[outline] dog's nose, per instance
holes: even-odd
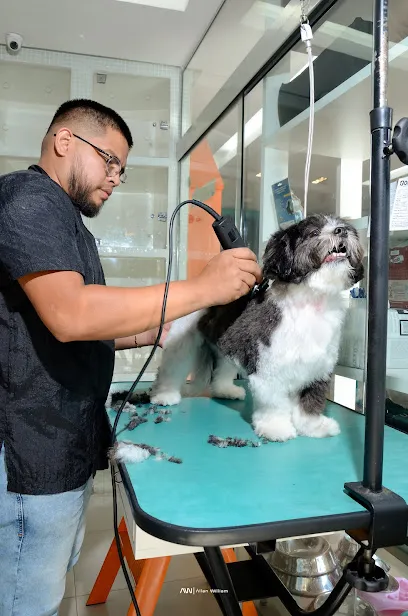
[[[334,234],[339,235],[341,235],[341,237],[347,237],[348,233],[346,228],[344,227],[336,227],[334,231]]]

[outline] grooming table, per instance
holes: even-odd
[[[363,469],[364,435],[364,416],[332,403],[327,403],[327,414],[335,418],[341,426],[341,435],[324,439],[300,437],[286,443],[268,443],[256,448],[219,448],[207,442],[209,435],[258,440],[250,424],[251,401],[249,392],[246,401],[228,401],[205,398],[185,398],[176,407],[171,407],[171,421],[155,424],[154,416],[134,430],[122,432],[117,439],[147,444],[158,447],[168,454],[182,459],[182,464],[158,461],[152,457],[141,463],[122,465],[123,480],[137,524],[147,532],[167,541],[189,545],[215,546],[366,527],[370,520],[368,512],[343,492],[344,483],[361,480]],[[408,501],[408,436],[386,426],[385,431],[384,485]],[[118,427],[118,432],[128,423],[128,413],[122,413]],[[115,389],[129,388],[131,383],[116,384]],[[107,412],[113,425],[116,413],[111,410]],[[142,383],[140,390],[148,388],[150,384]]]
[[[152,457],[140,463],[118,465],[136,524],[147,533],[166,542],[188,546],[202,546],[208,555],[208,548],[252,543],[333,531],[368,528],[371,514],[344,493],[344,482],[361,481],[363,470],[364,436],[365,422],[363,416],[333,403],[327,402],[327,414],[337,420],[341,427],[341,435],[332,438],[316,439],[301,437],[286,443],[269,443],[254,447],[218,447],[208,443],[209,436],[234,437],[259,441],[252,429],[250,422],[252,403],[249,391],[245,401],[218,400],[205,397],[185,398],[177,406],[171,407],[170,421],[154,424],[155,415],[147,416],[148,421],[132,431],[123,431],[117,438],[157,447],[167,454],[181,459],[183,463],[178,464]],[[408,436],[394,429],[385,426],[384,485],[408,501],[408,475],[407,470]],[[128,423],[130,414],[123,412],[119,422],[118,432]],[[131,383],[115,383],[111,390],[129,390]],[[149,389],[150,383],[141,383],[136,391]],[[110,409],[108,415],[112,425],[117,413]],[[217,568],[220,564],[213,561],[210,566]],[[137,409],[141,414],[149,405]]]

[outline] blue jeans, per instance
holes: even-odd
[[[6,616],[56,616],[65,591],[66,573],[77,563],[85,532],[85,512],[92,490],[92,477],[80,488],[65,493],[49,495],[28,495],[6,492],[6,472],[3,446],[0,455],[0,614]]]

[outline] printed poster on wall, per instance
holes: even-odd
[[[408,178],[401,178],[390,183],[390,231],[404,230],[408,230]],[[367,237],[370,237],[370,230],[371,218],[369,218],[367,233]]]
[[[301,220],[302,218],[302,210],[300,202],[293,194],[291,190],[288,177],[283,180],[272,185],[272,192],[273,194],[277,219],[280,228],[284,229]]]
[[[390,230],[394,231],[399,230],[408,229],[408,178],[401,178],[396,182],[392,182],[390,188]]]

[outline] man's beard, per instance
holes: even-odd
[[[91,202],[90,198],[94,188],[83,178],[82,173],[76,162],[71,171],[68,183],[68,187],[69,195],[82,214],[86,217],[91,218],[96,217],[100,212],[102,205],[98,206]]]

